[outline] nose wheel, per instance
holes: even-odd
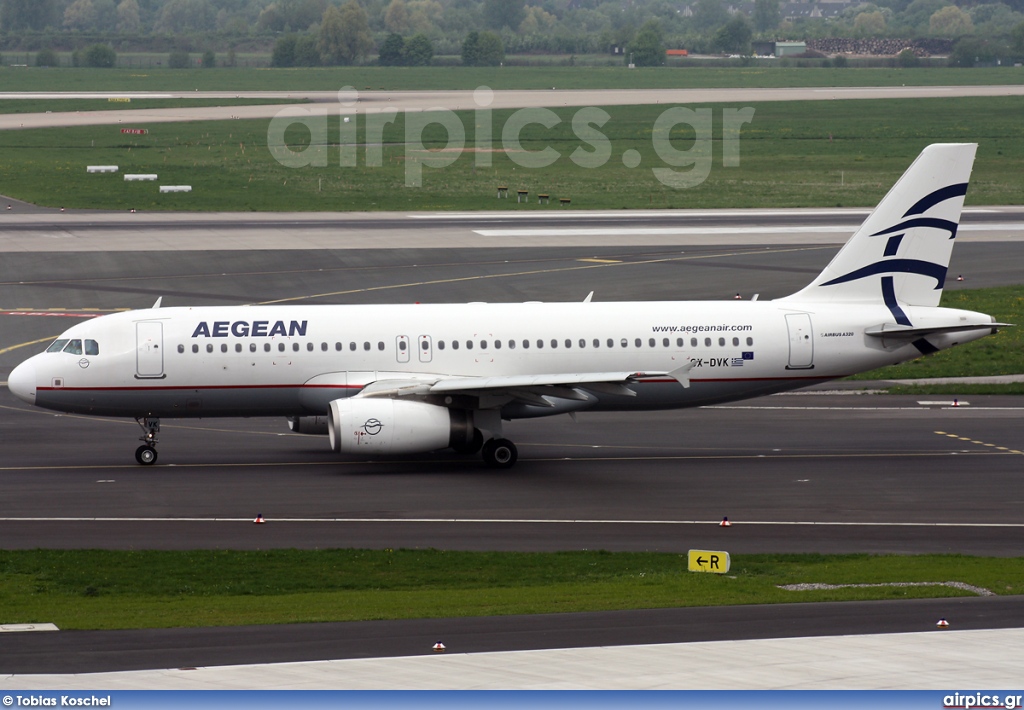
[[[153,446],[147,445],[142,445],[136,449],[135,456],[138,463],[144,465],[151,465],[156,462],[158,455],[156,450]]]
[[[160,420],[157,418],[136,418],[136,421],[143,431],[143,435],[138,439],[144,443],[135,450],[135,457],[138,463],[142,465],[151,465],[156,462],[158,455],[155,446],[158,441],[157,437],[160,427]]]

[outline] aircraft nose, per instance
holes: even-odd
[[[30,362],[26,361],[17,366],[11,373],[8,379],[8,388],[18,398],[30,404],[35,404],[36,392],[36,373],[34,365]]]

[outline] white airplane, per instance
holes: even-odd
[[[155,463],[160,418],[282,416],[296,433],[327,434],[334,451],[360,456],[390,456],[451,448],[460,453],[481,453],[490,467],[509,468],[517,461],[517,446],[502,436],[503,421],[585,411],[659,410],[714,404],[785,391],[930,354],[995,332],[1000,323],[987,314],[938,307],[977,145],[937,144],[927,147],[826,268],[810,285],[789,297],[768,301],[674,302],[567,303],[257,306],[154,308],[108,315],[77,324],[12,372],[7,385],[18,398],[37,406],[64,412],[135,418],[143,431],[135,457],[142,465]]]

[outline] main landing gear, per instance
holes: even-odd
[[[507,439],[500,438],[498,439],[490,439],[483,445],[482,454],[484,463],[489,467],[493,468],[506,469],[510,468],[516,463],[518,456],[518,450],[514,443]]]
[[[155,446],[158,441],[156,436],[160,428],[160,422],[159,418],[135,418],[143,432],[143,436],[138,439],[144,443],[136,449],[135,456],[138,463],[144,465],[151,465],[155,463],[158,455]]]

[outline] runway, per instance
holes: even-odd
[[[1021,405],[1016,397],[970,396],[953,408],[950,397],[897,397],[833,391],[775,396],[729,406],[646,414],[595,414],[511,423],[506,433],[520,445],[520,463],[508,472],[485,471],[476,460],[441,454],[372,462],[338,459],[321,438],[289,434],[283,420],[164,420],[158,466],[143,469],[132,462],[137,432],[134,422],[82,418],[29,409],[4,390],[0,396],[3,459],[0,464],[0,537],[5,548],[74,547],[128,548],[411,547],[518,550],[590,549],[682,551],[706,547],[738,554],[761,552],[936,552],[1019,557],[1024,542]],[[778,297],[804,286],[829,260],[842,240],[798,231],[782,245],[769,233],[738,243],[741,227],[755,223],[840,228],[859,221],[858,215],[694,215],[650,214],[653,227],[699,226],[705,231],[667,235],[668,244],[648,245],[610,234],[603,245],[505,243],[454,248],[381,247],[361,234],[389,234],[390,246],[426,241],[444,233],[453,245],[480,238],[476,230],[507,226],[461,217],[433,221],[395,214],[319,224],[335,241],[303,248],[213,249],[203,230],[216,229],[231,237],[301,235],[309,225],[271,221],[259,228],[208,218],[196,225],[167,215],[140,215],[134,232],[112,226],[126,216],[83,215],[74,229],[56,230],[50,213],[0,235],[0,380],[19,362],[75,320],[116,309],[146,307],[160,296],[166,305],[284,302],[320,303],[580,300],[593,289],[598,300]],[[84,645],[52,645],[37,634],[5,645],[0,667],[42,672],[255,662],[231,631],[153,632],[81,636]],[[950,271],[967,275],[947,289],[1020,283],[1021,230],[1011,227],[997,240],[983,232],[957,246]],[[912,631],[897,619],[914,607],[901,605],[872,624],[825,623],[809,612],[790,634]],[[283,628],[281,646],[257,648],[257,661],[339,658],[343,640],[302,656],[305,628]],[[656,612],[652,621],[594,619],[587,623],[636,626],[628,644],[695,640]],[[507,648],[552,648],[520,633],[531,621],[481,621],[477,634]],[[1011,598],[1005,612],[980,613],[977,629],[1017,624],[1019,598]],[[50,249],[53,231],[93,244],[88,250]],[[571,637],[590,644],[577,619],[547,638],[556,645]],[[433,630],[396,627],[394,653]],[[1013,224],[1019,214],[979,211],[977,224]],[[138,238],[150,234],[148,219],[172,236],[156,245]],[[86,649],[106,649],[95,665],[79,665]],[[611,217],[582,218],[585,228],[604,229]],[[135,248],[101,249],[128,234]],[[718,228],[734,229],[737,236],[715,242]],[[559,229],[560,217],[530,225]],[[744,610],[715,612],[742,621]],[[250,522],[257,512],[269,521],[260,527]],[[634,227],[648,218],[630,215]],[[718,527],[724,515],[735,525]]]

